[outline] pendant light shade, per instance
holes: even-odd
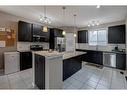
[[[77,37],[76,33],[74,33],[74,37]]]
[[[74,14],[74,37],[77,37],[76,32],[75,34],[76,30],[76,14]]]
[[[47,26],[44,26],[43,28],[43,32],[48,32],[48,30]]]
[[[64,35],[66,35],[66,31],[63,30],[62,35],[66,36]]]
[[[63,21],[65,18],[65,11],[66,7],[62,7],[63,11]],[[62,35],[65,36],[66,35],[66,31],[64,30],[63,29]]]

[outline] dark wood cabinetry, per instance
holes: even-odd
[[[32,27],[33,35],[40,35],[41,37],[42,28],[44,28],[40,25],[34,24],[32,24]]]
[[[125,30],[125,25],[117,25],[119,26],[114,26],[108,27],[108,43],[122,44],[125,44],[125,37],[126,39]]]
[[[54,37],[63,37],[62,32],[64,31],[61,29],[55,28],[51,28],[53,29],[49,29],[51,30],[49,31],[54,33]]]
[[[27,69],[32,68],[32,53],[28,51],[29,52],[20,52],[20,70],[24,70]]]
[[[35,82],[36,86],[40,89],[45,89],[45,57],[38,55],[35,54]]]
[[[47,32],[43,32],[43,26],[37,24],[33,24],[22,21],[19,21],[18,24],[18,41],[27,42],[49,42],[49,35],[50,35],[49,31]]]
[[[50,41],[49,48],[51,49],[55,49],[55,38],[58,37],[64,37],[62,34],[63,30],[55,28],[51,28],[50,31],[50,38],[49,43]]]
[[[33,37],[33,42],[49,42],[49,31],[47,32],[43,32],[43,26],[36,24],[32,24],[32,31],[33,35],[32,39]]]
[[[81,69],[82,65],[81,61],[82,63],[81,57],[83,56],[75,56],[77,57],[73,57],[68,59],[63,60],[63,80],[66,80],[68,78]]]
[[[82,31],[78,31],[78,43],[88,43],[88,30],[80,30]]]
[[[88,51],[86,55],[87,56],[87,60],[86,61],[88,62],[95,63],[99,65],[102,65],[103,63],[103,52],[97,51]]]
[[[18,24],[18,41],[31,42],[32,40],[32,33],[31,28],[32,24],[22,21],[19,21]]]
[[[93,63],[100,65],[103,65],[103,51],[96,51],[88,50],[76,49],[76,51],[81,51],[88,52],[86,54],[82,55],[82,61]],[[118,69],[125,70],[126,68],[126,54],[122,53],[117,53],[116,51],[116,68]]]
[[[116,54],[116,68],[118,69],[125,70],[126,68],[126,54]]]
[[[80,49],[76,49],[76,51],[81,51],[88,52],[82,56],[82,60],[87,62],[94,63],[100,65],[104,64],[103,63],[103,52],[99,51],[85,50]]]

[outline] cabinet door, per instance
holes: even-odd
[[[26,22],[20,21],[18,23],[18,41],[31,42],[32,41],[32,37],[31,24]]]
[[[65,80],[71,76],[79,70],[81,69],[82,63],[81,65],[81,60],[78,59],[82,56],[78,56],[76,57],[72,57],[74,58],[67,59],[63,61],[63,80]]]
[[[45,89],[45,57],[39,55],[35,55],[35,83],[37,87],[41,89]]]
[[[68,70],[69,72],[69,67],[67,63],[68,63],[68,60],[63,60],[63,80],[67,79],[69,77],[69,73]]]
[[[125,25],[121,25],[117,26],[113,26],[108,28],[108,43],[115,43],[119,44],[123,43],[124,45],[125,41]]]
[[[64,31],[60,29],[54,29],[54,36],[57,37],[63,37],[62,32]]]
[[[101,65],[103,64],[103,52],[97,51],[93,51],[87,50],[89,51],[86,50],[85,52],[88,52],[82,56],[83,61],[89,62]]]
[[[116,68],[118,69],[125,70],[126,66],[126,54],[116,54]]]
[[[88,31],[86,30],[81,30],[83,31],[78,31],[78,43],[88,43]]]
[[[24,70],[27,69],[32,68],[32,53],[30,52],[20,52],[20,70]]]
[[[41,37],[42,27],[41,25],[33,24],[32,23],[32,27],[33,35],[40,35]]]
[[[35,24],[32,25],[33,36],[39,36],[40,38],[39,42],[49,42],[49,29],[48,32],[43,32],[43,26]]]

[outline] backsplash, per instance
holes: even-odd
[[[49,43],[43,43],[45,42],[41,43],[29,42],[17,42],[17,51],[21,51],[30,50],[30,45],[43,45],[43,49],[49,49]]]
[[[98,50],[103,51],[112,51],[110,50],[115,49],[113,48],[117,45],[115,44],[108,44],[105,46],[97,46],[99,47],[95,46],[91,46],[88,44],[76,43],[76,49],[83,49],[92,50],[96,50],[98,47]],[[126,49],[126,45],[124,44],[117,44],[119,49]]]

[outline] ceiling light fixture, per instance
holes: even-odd
[[[74,14],[74,37],[77,37],[76,32],[76,14]]]
[[[44,25],[42,32],[43,31],[44,32],[48,32],[48,28],[47,25],[50,24],[51,24],[51,19],[46,16],[46,6],[44,6],[44,16],[40,16],[40,20]]]
[[[97,5],[96,8],[100,8],[100,5]]]
[[[65,11],[66,7],[62,7],[63,11],[63,22],[66,17],[65,16]],[[63,29],[62,35],[65,36],[66,35],[66,31],[64,30]]]
[[[88,27],[95,26],[96,26],[100,25],[99,21],[92,21],[88,23]]]

